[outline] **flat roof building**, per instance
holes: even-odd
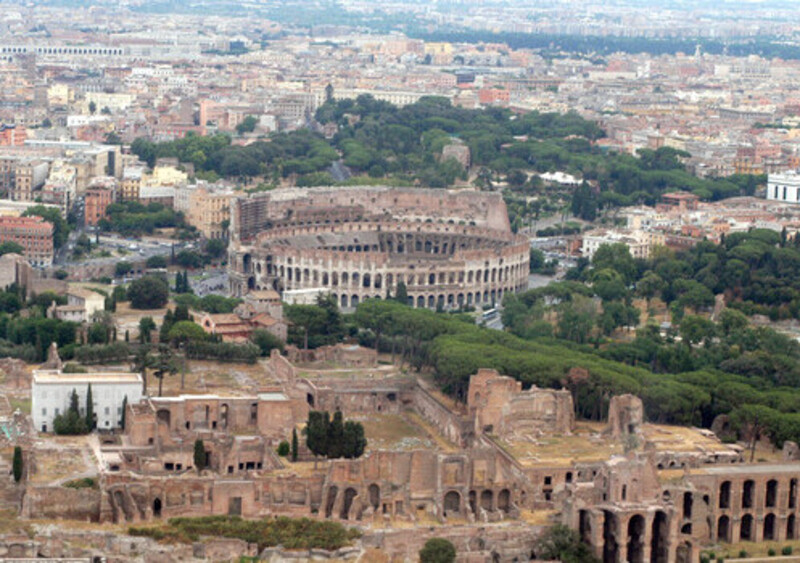
[[[800,174],[796,171],[789,171],[778,174],[769,174],[768,177],[766,199],[780,201],[790,203],[800,203]]]
[[[38,216],[28,217],[0,216],[0,242],[13,242],[19,244],[23,249],[24,256],[32,265],[45,267],[52,264],[54,247],[53,242],[54,227],[51,223]]]
[[[54,417],[68,412],[71,394],[75,391],[78,397],[80,414],[85,417],[87,392],[90,384],[92,389],[93,407],[96,418],[96,428],[101,429],[112,429],[121,427],[123,407],[126,397],[128,403],[136,404],[142,399],[143,383],[140,373],[121,372],[63,373],[62,365],[54,343],[49,350],[48,361],[39,369],[33,371],[31,412],[35,427],[40,432],[52,432]]]

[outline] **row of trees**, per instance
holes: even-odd
[[[794,391],[797,373],[798,345],[769,329],[742,327],[742,315],[729,310],[714,327],[713,336],[692,325],[704,325],[690,315],[684,330],[685,340],[660,336],[657,327],[644,327],[631,345],[642,355],[623,355],[626,344],[586,345],[548,335],[527,334],[525,339],[509,333],[480,328],[466,315],[441,314],[411,308],[391,300],[368,300],[360,304],[355,316],[362,343],[371,344],[418,369],[425,367],[433,370],[435,379],[445,392],[464,401],[470,376],[480,368],[494,368],[521,381],[526,386],[568,388],[573,395],[577,416],[598,421],[606,416],[609,398],[614,395],[632,393],[642,397],[649,419],[665,423],[709,425],[717,415],[730,413],[748,405],[761,405],[788,416],[800,413],[800,404]],[[787,436],[787,432],[797,432],[794,438],[800,438],[800,427],[785,423],[786,432],[771,435],[779,445]],[[653,373],[651,360],[675,369]],[[705,364],[681,363],[684,358],[692,359],[696,354]]]

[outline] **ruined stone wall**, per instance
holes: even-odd
[[[333,362],[342,367],[365,368],[377,366],[377,353],[375,349],[356,345],[340,344],[324,346],[314,349],[304,350],[290,345],[286,347],[287,360],[292,363]]]
[[[123,473],[105,475],[102,484],[102,497],[98,492],[98,501],[102,498],[100,517],[102,521],[132,523],[170,517],[232,514],[250,518],[262,517],[274,514],[293,516],[309,516],[318,511],[322,497],[324,474],[320,472],[306,476],[270,474],[251,474],[244,478],[240,475],[227,476],[223,473],[218,477],[211,478],[188,474],[179,477],[134,475]]]
[[[534,387],[526,391],[522,391],[521,383],[507,376],[501,376],[496,370],[482,369],[471,378],[468,393],[468,403],[471,413],[474,417],[476,433],[487,432],[501,437],[562,434],[570,433],[574,424],[574,408],[571,394],[564,390],[540,389]]]
[[[609,405],[608,424],[606,431],[613,439],[619,439],[631,434],[637,434],[641,432],[641,426],[644,421],[644,413],[643,404],[640,398],[630,394],[626,394],[612,397]]]
[[[370,390],[347,390],[335,388],[319,388],[315,398],[315,409],[333,413],[337,410],[341,410],[346,417],[356,413],[369,413],[398,414],[404,409],[399,399],[399,388],[383,386],[378,381],[376,387]]]
[[[23,514],[26,518],[37,519],[62,519],[79,520],[96,522],[100,521],[101,491],[97,489],[76,489],[59,486],[38,486],[29,484],[23,502]]]
[[[284,383],[293,383],[296,378],[296,370],[290,361],[282,355],[278,349],[273,349],[270,354],[269,363],[269,368],[277,381]]]
[[[452,442],[460,447],[468,447],[475,435],[473,422],[469,419],[462,417],[458,414],[453,412],[440,402],[431,394],[421,386],[417,385],[414,390],[411,404],[414,410],[427,421],[435,426],[439,432]]]
[[[496,561],[506,563],[514,561],[530,561],[537,539],[547,527],[518,523],[512,523],[501,527],[487,526],[450,526],[425,529],[388,530],[377,533],[366,532],[361,541],[363,547],[377,549],[393,559],[405,559],[413,561],[417,559],[419,551],[429,539],[436,537],[444,538],[452,542],[457,550],[457,563]]]

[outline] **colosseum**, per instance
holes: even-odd
[[[526,289],[529,269],[529,243],[526,238],[511,232],[506,206],[500,194],[465,191],[374,187],[275,190],[239,198],[232,206],[229,270],[232,295],[240,296],[252,289],[274,289],[278,291],[316,289],[329,292],[344,309],[352,308],[365,299],[393,295],[401,282],[406,286],[409,304],[415,307],[452,309],[496,304],[507,293]]]

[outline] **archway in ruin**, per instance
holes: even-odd
[[[748,514],[742,516],[741,520],[740,541],[752,541],[754,538],[754,520],[752,515]]]
[[[493,492],[489,489],[482,491],[480,498],[480,504],[481,508],[488,512],[493,511]]]
[[[603,534],[603,563],[617,563],[618,555],[618,546],[616,538],[618,523],[617,519],[614,514],[609,511],[604,511]]]
[[[334,506],[338,492],[338,488],[335,486],[331,486],[328,491],[328,495],[326,504],[325,509],[325,517],[329,519],[332,515]]]
[[[667,522],[667,515],[662,511],[658,511],[655,516],[652,525],[651,552],[651,563],[668,563],[668,536],[669,532]]]
[[[511,507],[510,492],[508,489],[503,489],[499,492],[497,501],[499,510],[505,513],[509,512]]]
[[[628,540],[627,545],[627,561],[631,563],[644,563],[644,547],[645,521],[643,516],[639,515],[635,515],[629,519],[627,533]]]
[[[450,491],[445,494],[444,501],[444,515],[447,516],[451,514],[456,514],[460,513],[461,495],[456,491]]]
[[[724,515],[719,518],[717,528],[717,540],[721,542],[730,542],[730,518],[726,515]]]
[[[347,488],[344,495],[344,499],[340,516],[344,520],[349,519],[350,510],[352,506],[353,501],[357,494],[356,490],[353,488]]]
[[[380,502],[380,487],[376,484],[371,484],[368,489],[369,499],[369,503],[375,511],[378,509]]]

